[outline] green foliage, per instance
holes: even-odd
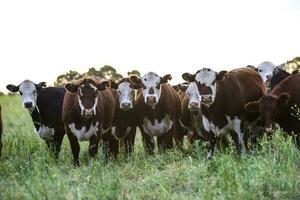
[[[130,71],[127,73],[128,77],[132,75],[136,75],[140,77],[141,76],[139,71],[137,70],[134,70]]]
[[[54,84],[54,86],[59,87],[63,87],[66,83],[71,82],[75,82],[77,80],[81,79],[83,76],[79,73],[77,71],[71,70],[65,74],[58,76]]]
[[[136,146],[134,154],[126,160],[123,153],[118,160],[104,163],[100,155],[94,160],[88,159],[88,142],[81,142],[80,167],[74,168],[71,164],[72,157],[67,137],[65,137],[58,161],[54,160],[48,152],[45,144],[33,130],[33,126],[29,114],[20,106],[20,100],[18,96],[1,96],[0,101],[4,123],[3,156],[0,160],[0,199],[130,199],[234,199],[300,199],[300,152],[294,145],[290,137],[285,137],[281,130],[277,130],[272,139],[264,138],[261,142],[261,146],[256,156],[249,155],[245,156],[237,156],[233,147],[221,152],[217,150],[213,160],[204,160],[204,147],[196,144],[194,151],[190,150],[181,151],[175,150],[162,154],[148,157],[144,156],[140,134],[137,134]]]

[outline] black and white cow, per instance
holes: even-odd
[[[118,105],[115,114],[114,124],[111,131],[115,138],[122,141],[125,146],[126,157],[133,152],[137,125],[137,120],[136,118],[137,112],[135,99],[137,91],[133,88],[131,83],[130,83],[128,78],[124,78],[117,83],[111,81],[111,87],[117,91],[118,97]]]
[[[47,145],[52,151],[57,158],[60,151],[61,145],[65,132],[64,125],[62,119],[62,106],[65,92],[64,88],[53,87],[49,87],[43,88],[47,85],[44,81],[37,84],[29,80],[25,80],[17,86],[10,84],[5,87],[12,92],[19,92],[21,96],[21,99],[23,107],[28,110],[28,111],[31,116],[36,131],[41,138],[45,141]]]

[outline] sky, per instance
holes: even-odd
[[[138,70],[143,74],[153,71],[162,76],[170,72],[173,77],[171,84],[182,82],[181,75],[185,72],[195,73],[200,68],[209,67],[217,71],[232,69],[250,64],[256,66],[264,61],[270,61],[276,64],[280,64],[295,57],[300,55],[300,1],[294,0],[233,0],[221,1],[211,0],[207,1],[195,0],[133,0],[81,1],[53,0],[49,1],[39,0],[10,0],[0,2],[0,91],[7,92],[4,88],[8,84],[18,84],[26,78],[36,82],[45,81],[51,86],[57,76],[71,70],[76,70],[81,73],[86,72],[91,67],[99,68],[105,65],[111,65],[124,76],[133,69]]]

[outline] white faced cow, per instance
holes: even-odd
[[[126,156],[130,155],[134,148],[134,144],[136,132],[137,122],[136,116],[137,114],[135,98],[136,94],[136,89],[132,88],[132,84],[130,83],[128,78],[124,78],[117,83],[111,81],[111,87],[117,91],[118,97],[118,107],[115,114],[114,124],[112,128],[112,133],[114,137],[123,142],[125,146],[125,150]]]
[[[24,108],[27,109],[31,116],[36,131],[41,138],[46,141],[47,145],[53,152],[57,158],[60,151],[61,144],[65,133],[64,126],[62,120],[62,107],[65,90],[64,88],[50,87],[42,88],[46,86],[46,83],[44,82],[37,84],[29,80],[25,80],[17,86],[11,84],[6,86],[9,91],[14,92],[19,92],[21,96],[21,101]]]
[[[137,76],[132,76],[129,78],[131,83],[133,84],[133,87],[142,89],[142,91],[137,97],[136,108],[137,106],[137,116],[139,128],[140,128],[142,133],[145,151],[147,153],[153,154],[154,148],[154,141],[153,137],[157,135],[158,146],[159,150],[164,150],[168,149],[173,148],[173,137],[175,137],[176,144],[179,146],[182,146],[183,138],[183,133],[178,133],[180,111],[180,100],[178,95],[171,85],[167,84],[168,80],[171,80],[171,75],[166,75],[163,77],[158,76],[155,72],[149,72],[141,78]]]
[[[193,75],[185,72],[182,76],[184,80],[195,83],[197,85],[197,89],[201,97],[201,108],[203,116],[203,120],[202,120],[204,128],[209,139],[210,144],[208,156],[212,155],[216,140],[217,137],[226,135],[230,129],[237,133],[234,136],[237,148],[240,152],[245,153],[246,151],[243,128],[242,126],[247,119],[247,113],[244,108],[245,103],[250,102],[254,99],[258,100],[262,96],[265,94],[265,89],[261,78],[254,70],[247,68],[240,68],[227,72],[223,71],[218,73],[208,68],[203,68]]]
[[[273,75],[273,71],[274,71],[276,67],[275,66],[272,62],[266,61],[258,65],[257,69],[256,70],[259,74],[263,80],[263,82],[264,82],[267,89],[269,90],[270,84],[271,79]]]

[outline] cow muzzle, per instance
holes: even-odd
[[[211,104],[212,102],[212,95],[201,95],[201,102],[205,104]]]
[[[131,107],[133,107],[131,102],[121,102],[120,105],[120,109],[125,110],[123,111],[128,111],[129,110],[133,108]]]
[[[95,114],[94,109],[84,109],[83,112],[83,116],[87,118],[90,118]]]
[[[147,96],[146,101],[146,103],[152,105],[157,103],[157,100],[155,96]]]
[[[33,102],[24,102],[24,105],[23,105],[25,109],[27,109],[31,114],[33,112],[34,108]]]
[[[196,102],[190,102],[188,106],[189,109],[192,110],[199,110],[200,108],[200,103]]]

